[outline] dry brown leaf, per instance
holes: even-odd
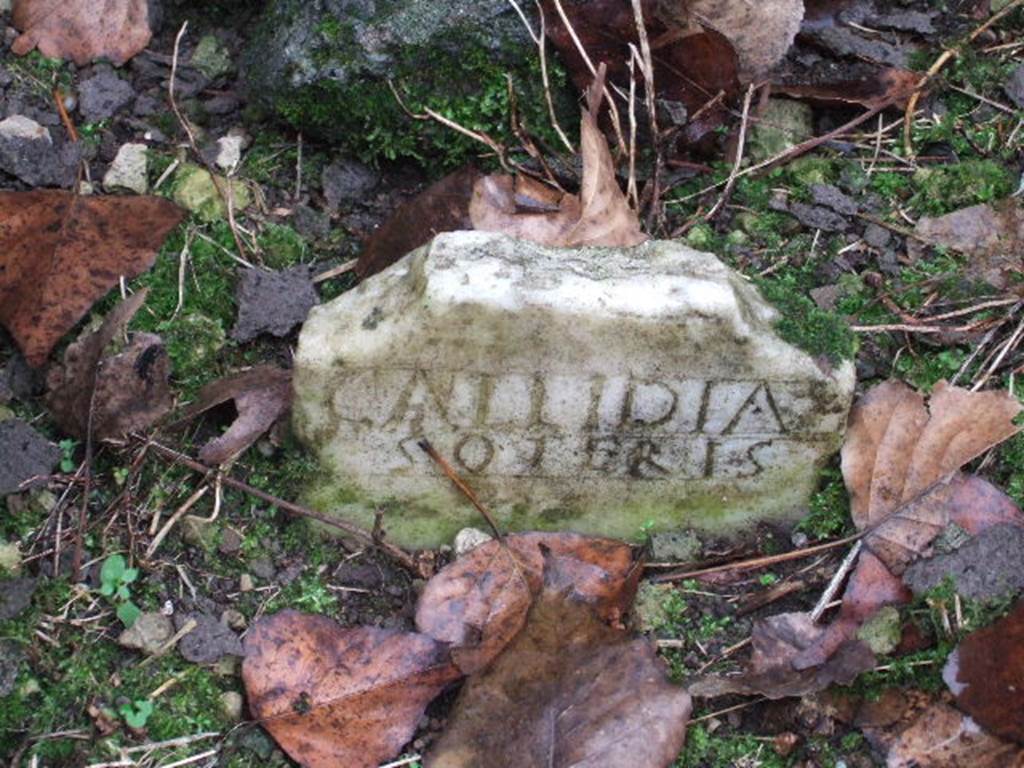
[[[886,762],[887,768],[1024,768],[1024,749],[983,732],[972,720],[945,703],[937,702],[920,714],[917,719],[901,732],[889,749]]]
[[[577,768],[666,768],[674,762],[681,748],[691,709],[690,698],[683,689],[669,683],[652,644],[606,626],[592,611],[591,607],[572,594],[571,581],[550,564],[545,570],[545,586],[530,611],[526,627],[486,672],[471,678],[460,693],[446,731],[426,758],[426,768],[520,768],[524,766],[573,766]]]
[[[1011,498],[987,481],[979,477],[956,472],[953,476],[930,487],[926,492],[899,508],[871,530],[865,537],[865,545],[882,560],[893,574],[901,575],[913,561],[931,554],[931,544],[952,522],[972,534],[976,534],[993,526],[1006,523],[1024,526],[1024,516]]]
[[[992,204],[982,204],[960,209],[939,217],[920,217],[913,231],[917,237],[933,245],[947,247],[968,254],[972,257],[964,265],[964,274],[984,281],[999,289],[1009,288],[1018,282],[1024,268],[1021,257],[1024,247],[1024,209],[1016,197]]]
[[[739,61],[739,73],[742,80],[751,81],[761,77],[782,60],[794,41],[804,16],[804,0],[761,0],[755,3],[748,0],[684,0],[681,4],[691,19],[724,35],[734,47]]]
[[[482,175],[474,167],[466,166],[444,177],[399,207],[380,228],[370,236],[354,270],[360,278],[366,278],[381,271],[396,262],[408,253],[425,244],[439,233],[471,228],[469,207],[475,183]]]
[[[698,697],[714,697],[732,694],[761,695],[774,699],[795,696],[802,696],[825,689],[834,683],[849,684],[857,675],[874,667],[876,659],[870,649],[862,642],[847,637],[824,664],[801,670],[794,668],[793,661],[807,648],[817,644],[826,630],[813,622],[809,614],[798,612],[772,616],[756,622],[752,632],[752,653],[749,663],[741,674],[730,676],[711,675],[688,681],[687,688],[691,695]]]
[[[417,604],[416,622],[418,631],[451,645],[453,660],[467,675],[483,669],[498,655],[523,627],[534,595],[541,589],[546,550],[556,560],[561,571],[569,575],[580,598],[591,603],[602,618],[612,622],[618,621],[634,597],[640,570],[634,561],[631,548],[623,542],[568,533],[525,533],[506,536],[504,545],[494,540],[481,545],[443,569],[428,582]]]
[[[948,658],[943,677],[956,697],[957,706],[992,735],[1024,744],[1024,600],[1018,602],[1009,615],[989,626],[970,634]]]
[[[118,283],[121,276],[130,279],[150,269],[165,238],[182,220],[186,212],[160,197],[78,197],[66,191],[36,190],[27,192],[0,192],[0,320],[12,335],[31,365],[41,366],[56,343],[82,318],[92,305]]]
[[[36,48],[45,56],[50,58],[71,59],[80,67],[98,59],[107,59],[119,66],[144,49],[152,37],[149,10],[149,0],[13,0],[12,19],[14,26],[23,33],[13,42],[11,49],[15,54],[24,55]]]
[[[520,212],[516,202],[516,182],[511,176],[495,175],[482,178],[475,183],[469,210],[473,227],[478,230],[504,233],[517,238],[557,247],[573,247],[592,246],[625,247],[637,245],[647,240],[636,214],[630,207],[618,184],[614,165],[606,138],[598,126],[597,118],[603,94],[604,67],[588,91],[588,109],[583,114],[581,122],[581,153],[583,165],[583,178],[579,197],[567,194],[561,198],[558,210],[544,213]]]
[[[859,105],[869,109],[890,105],[902,108],[920,83],[922,77],[920,73],[899,68],[881,68],[872,76],[850,81],[830,82],[807,84],[772,84],[772,93],[827,106]]]
[[[410,740],[428,703],[459,675],[442,645],[423,635],[364,627],[346,629],[327,617],[287,610],[257,621],[246,635],[242,673],[251,711],[291,757],[308,768],[373,768],[395,756],[399,749]]]
[[[143,290],[130,297],[113,309],[96,332],[85,334],[66,349],[62,365],[53,367],[48,374],[46,403],[59,427],[68,434],[84,439],[91,424],[92,436],[99,440],[119,438],[132,431],[149,428],[173,407],[173,396],[169,387],[170,363],[160,337],[149,333],[134,333],[127,348],[119,354],[104,358],[103,353],[114,338],[121,333],[144,302],[148,291]]]
[[[1020,431],[1012,421],[1021,410],[1021,404],[1007,392],[971,392],[940,381],[934,388],[926,411],[923,397],[901,382],[889,381],[874,387],[857,402],[851,412],[847,436],[842,449],[842,470],[851,498],[851,514],[859,530],[877,524],[895,510],[968,462]]]
[[[198,394],[196,402],[185,408],[179,421],[189,420],[219,405],[233,400],[237,411],[237,418],[223,434],[208,441],[199,452],[200,461],[215,465],[223,463],[247,449],[288,411],[291,405],[291,372],[274,366],[262,365],[215,381],[203,387]]]

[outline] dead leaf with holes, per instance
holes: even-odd
[[[291,407],[291,372],[271,365],[263,365],[217,380],[203,387],[198,394],[196,402],[184,409],[178,422],[188,421],[209,410],[230,401],[234,402],[238,416],[223,434],[207,442],[199,452],[200,461],[217,466],[242,453],[286,414]]]
[[[125,349],[117,354],[104,356],[108,347],[124,330],[146,299],[147,291],[143,290],[133,295],[112,310],[97,331],[85,334],[65,350],[62,365],[52,367],[48,374],[45,401],[55,421],[64,432],[83,439],[90,433],[97,440],[118,439],[132,431],[146,429],[163,417],[173,406],[173,395],[170,388],[170,362],[160,337],[150,333],[133,333]]]
[[[631,547],[624,542],[569,533],[523,533],[505,536],[504,542],[490,541],[476,548],[443,569],[428,582],[417,603],[416,624],[419,631],[451,646],[453,659],[463,672],[470,674],[486,668],[523,628],[534,597],[542,587],[545,552],[572,581],[580,599],[589,603],[604,621],[618,624],[634,598],[641,569],[634,559]]]
[[[121,277],[131,279],[150,269],[165,238],[185,217],[185,211],[160,197],[79,197],[68,192],[49,190],[23,192],[0,192],[0,322],[6,327],[32,366],[41,366],[57,342],[78,323],[92,305],[118,283]]]
[[[932,541],[952,522],[973,533],[994,525],[1014,521],[1024,524],[1024,518],[1010,500],[983,479],[959,475],[958,468],[1020,431],[1013,421],[1022,408],[1018,400],[1005,391],[973,392],[941,382],[936,384],[926,407],[924,396],[899,381],[887,381],[868,391],[853,407],[842,452],[842,471],[851,499],[851,515],[858,530],[866,530],[863,550],[847,587],[838,619],[830,625],[819,640],[795,657],[794,666],[799,670],[821,665],[857,632],[862,623],[884,605],[905,602],[910,596],[899,576],[911,562],[929,554]]]
[[[532,605],[525,627],[486,671],[467,680],[451,713],[447,730],[426,757],[425,768],[497,768],[548,765],[612,768],[665,768],[673,763],[681,750],[691,709],[691,699],[683,689],[670,683],[651,642],[607,626],[572,589],[572,578],[558,570],[557,558],[546,558],[543,590]]]
[[[16,55],[24,55],[36,48],[46,57],[72,60],[80,67],[100,59],[106,59],[119,66],[144,49],[152,37],[149,0],[14,0],[12,8],[12,23],[22,34],[14,40],[11,49]]]
[[[373,768],[394,757],[413,735],[428,703],[461,674],[451,663],[444,645],[424,635],[366,627],[344,628],[327,617],[286,610],[256,622],[246,636],[242,676],[252,713],[291,757],[307,768]]]
[[[583,176],[579,196],[567,194],[557,196],[557,208],[536,213],[537,203],[550,203],[551,197],[532,185],[530,191],[531,206],[522,211],[517,194],[526,182],[506,175],[494,175],[481,178],[475,184],[469,207],[470,220],[474,229],[507,234],[514,237],[556,247],[573,247],[594,246],[627,247],[640,244],[648,239],[641,229],[639,219],[631,208],[617,181],[615,167],[606,139],[598,126],[597,117],[604,91],[604,67],[588,90],[588,107],[581,119],[581,149]]]

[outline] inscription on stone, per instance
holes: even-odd
[[[407,546],[437,546],[476,520],[475,513],[417,445],[425,437],[454,465],[509,530],[558,529],[631,538],[643,530],[696,526],[726,533],[765,519],[791,519],[801,515],[821,465],[840,444],[853,387],[852,364],[827,364],[782,341],[772,329],[778,315],[745,280],[713,257],[674,243],[652,242],[634,249],[549,249],[482,232],[447,233],[334,301],[313,310],[302,331],[295,367],[295,428],[328,470],[328,479],[307,500],[372,527],[379,513],[390,537]]]
[[[515,477],[575,478],[590,474],[656,482],[677,479],[748,477],[758,475],[774,462],[786,442],[830,441],[841,426],[838,416],[815,412],[826,393],[820,385],[803,381],[720,381],[526,373],[497,373],[405,368],[350,370],[333,378],[329,407],[338,432],[331,438],[349,444],[354,460],[361,454],[374,459],[371,474],[436,475],[436,468],[416,445],[427,437],[465,473]]]

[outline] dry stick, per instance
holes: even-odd
[[[554,0],[554,4],[559,16],[582,59],[595,79],[597,78],[597,67],[594,65],[563,8],[561,0]],[[625,154],[629,152],[622,130],[621,119],[611,91],[606,85],[602,91],[608,104],[613,126],[620,149]]]
[[[246,483],[228,476],[223,476],[223,484],[274,506],[288,513],[316,520],[368,545],[379,547],[381,551],[412,572],[419,574],[421,570],[414,557],[404,550],[386,541],[375,539],[372,533],[356,525],[310,509],[269,494]],[[137,436],[134,438],[147,445],[158,454],[195,472],[213,475],[216,470],[180,452],[154,441]]]
[[[998,21],[1017,8],[1024,4],[1024,0],[1013,0],[1006,5],[973,31],[965,40],[952,48],[946,49],[932,64],[917,84],[914,91],[908,100],[904,115],[904,145],[906,156],[914,158],[912,131],[914,116],[923,90],[945,66],[951,60],[959,56],[963,48],[972,43],[982,34]]]
[[[54,88],[52,94],[61,120],[72,142],[79,142],[79,137],[73,122],[70,117],[64,105],[64,95],[59,88]]]
[[[1022,319],[1011,336],[1005,343],[995,359],[981,378],[977,380],[971,388],[972,393],[978,391],[988,380],[992,376],[1002,363],[1006,356],[1019,342],[1021,337],[1024,332],[1024,317]]]
[[[652,54],[642,9],[641,0],[631,0],[640,49],[640,60],[645,83],[645,100],[649,118],[649,129],[655,153],[653,171],[650,183],[651,194],[650,205],[646,219],[646,228],[649,233],[652,229],[657,218],[660,227],[663,218],[660,214],[660,180],[663,163],[661,135],[657,119],[655,79]]]
[[[351,259],[338,266],[329,269],[316,275],[312,278],[312,282],[315,284],[352,272],[357,266],[359,259]]]
[[[857,117],[838,127],[820,136],[809,139],[785,150],[768,159],[747,168],[737,174],[735,178],[739,179],[800,156],[845,133],[875,116],[894,104],[896,99],[892,98],[869,109]],[[728,180],[723,180],[677,200],[674,202],[683,202],[693,198],[702,196],[725,185]]]
[[[760,557],[713,567],[690,571],[662,574],[649,579],[653,583],[660,583],[676,581],[724,572],[750,570],[761,568],[784,562],[795,560],[843,546],[858,540],[863,536],[864,532],[830,542],[777,555]]]
[[[631,201],[632,206],[639,214],[639,198],[636,181],[636,160],[637,126],[635,107],[636,84],[635,71],[635,64],[639,57],[635,48],[631,43],[629,47],[631,53],[628,64],[630,79],[628,102],[629,142],[628,173],[627,188],[626,192],[627,202]]]
[[[448,478],[471,503],[484,518],[492,530],[493,535],[498,541],[503,542],[504,538],[494,518],[482,503],[468,484],[463,480],[449,463],[441,456],[427,439],[418,440],[418,445],[439,467]]]
[[[755,83],[751,83],[748,87],[744,98],[742,114],[735,160],[724,190],[716,203],[704,217],[705,221],[711,221],[724,207],[728,200],[735,185],[743,161],[750,110],[753,95],[756,89]]]
[[[93,451],[93,422],[97,380],[102,360],[97,365],[92,377],[90,397],[86,423],[84,470],[84,485],[79,513],[78,525],[76,530],[74,552],[71,567],[71,572],[76,580],[84,580],[86,573],[80,571],[84,549],[84,534],[87,523],[88,505],[91,490]]]
[[[188,19],[182,25],[177,34],[174,42],[168,93],[171,108],[187,136],[191,149],[210,175],[214,185],[227,208],[229,226],[238,251],[238,256],[244,259],[246,252],[242,242],[234,216],[233,184],[229,183],[225,184],[215,172],[209,166],[199,149],[192,128],[178,106],[175,97],[175,85],[181,40],[186,32],[188,25]]]
[[[825,589],[811,613],[812,623],[817,623],[833,599],[846,575],[852,568],[863,547],[863,540],[858,540],[847,554]]]

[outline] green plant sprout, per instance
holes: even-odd
[[[137,579],[139,572],[137,568],[128,568],[124,557],[118,553],[110,556],[105,560],[100,573],[100,593],[104,596],[109,598],[116,607],[116,615],[126,627],[131,627],[141,614],[141,610],[131,599],[130,584]]]
[[[136,730],[144,728],[149,718],[154,710],[154,704],[148,699],[140,699],[131,703],[127,703],[121,706],[118,711],[123,718],[126,724],[131,728]]]
[[[76,467],[76,463],[74,460],[74,452],[77,445],[77,441],[70,439],[62,439],[58,444],[61,451],[60,469],[64,473],[70,473],[75,471]]]

